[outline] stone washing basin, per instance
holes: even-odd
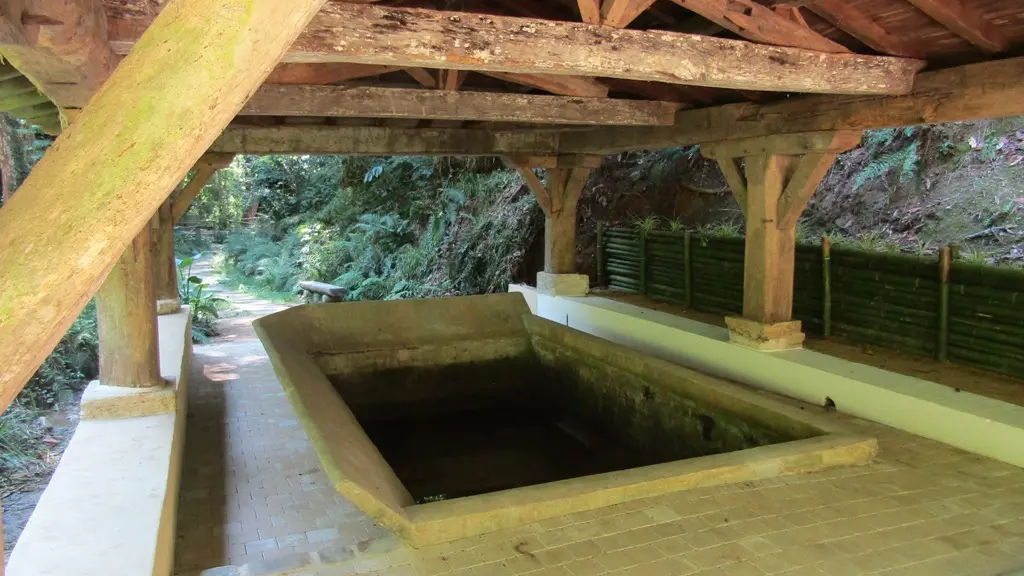
[[[874,439],[850,434],[824,412],[803,410],[767,395],[669,363],[532,315],[522,296],[518,293],[441,299],[320,304],[295,307],[257,320],[255,325],[276,372],[332,484],[357,507],[417,547],[675,491],[867,463],[878,449]]]

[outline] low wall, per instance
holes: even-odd
[[[99,419],[85,419],[80,422],[56,470],[13,551],[7,567],[7,576],[169,576],[173,571],[178,496],[187,404],[187,379],[191,358],[191,335],[188,307],[177,313],[159,316],[161,374],[176,388],[176,399],[173,412],[140,417]]]
[[[821,406],[828,396],[840,411],[939,441],[1024,468],[1024,407],[953,389],[945,386],[806,350],[765,353],[730,344],[726,329],[668,314],[598,297],[570,298],[536,294],[538,315],[589,333],[698,370]],[[530,287],[514,286],[509,290],[531,292]]]

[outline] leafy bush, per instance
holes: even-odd
[[[24,388],[18,398],[20,402],[37,409],[46,409],[72,401],[75,392],[98,375],[98,343],[95,303],[90,302]]]
[[[194,261],[198,256],[178,260],[178,281],[179,296],[183,304],[190,307],[191,318],[192,340],[197,343],[208,343],[210,337],[217,334],[215,323],[219,316],[219,307],[227,302],[223,299],[207,292],[208,285],[199,277],[191,274]]]

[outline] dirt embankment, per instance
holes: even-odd
[[[996,120],[866,132],[860,147],[843,154],[823,180],[800,221],[797,236],[808,240],[824,234],[866,249],[934,253],[942,244],[961,243],[963,258],[994,263],[1024,265],[1024,117]],[[594,275],[597,220],[627,225],[645,217],[658,216],[664,228],[673,220],[688,228],[728,225],[741,230],[742,215],[715,163],[703,159],[697,146],[649,152],[633,152],[607,158],[588,183],[581,198],[579,213],[578,265],[581,271]]]

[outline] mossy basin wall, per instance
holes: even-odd
[[[868,462],[876,449],[875,440],[847,435],[824,415],[813,415],[760,394],[636,352],[529,314],[521,294],[505,294],[416,301],[327,304],[298,307],[261,319],[255,324],[285,389],[332,481],[354,504],[416,545],[445,541],[572,512],[683,489]]]

